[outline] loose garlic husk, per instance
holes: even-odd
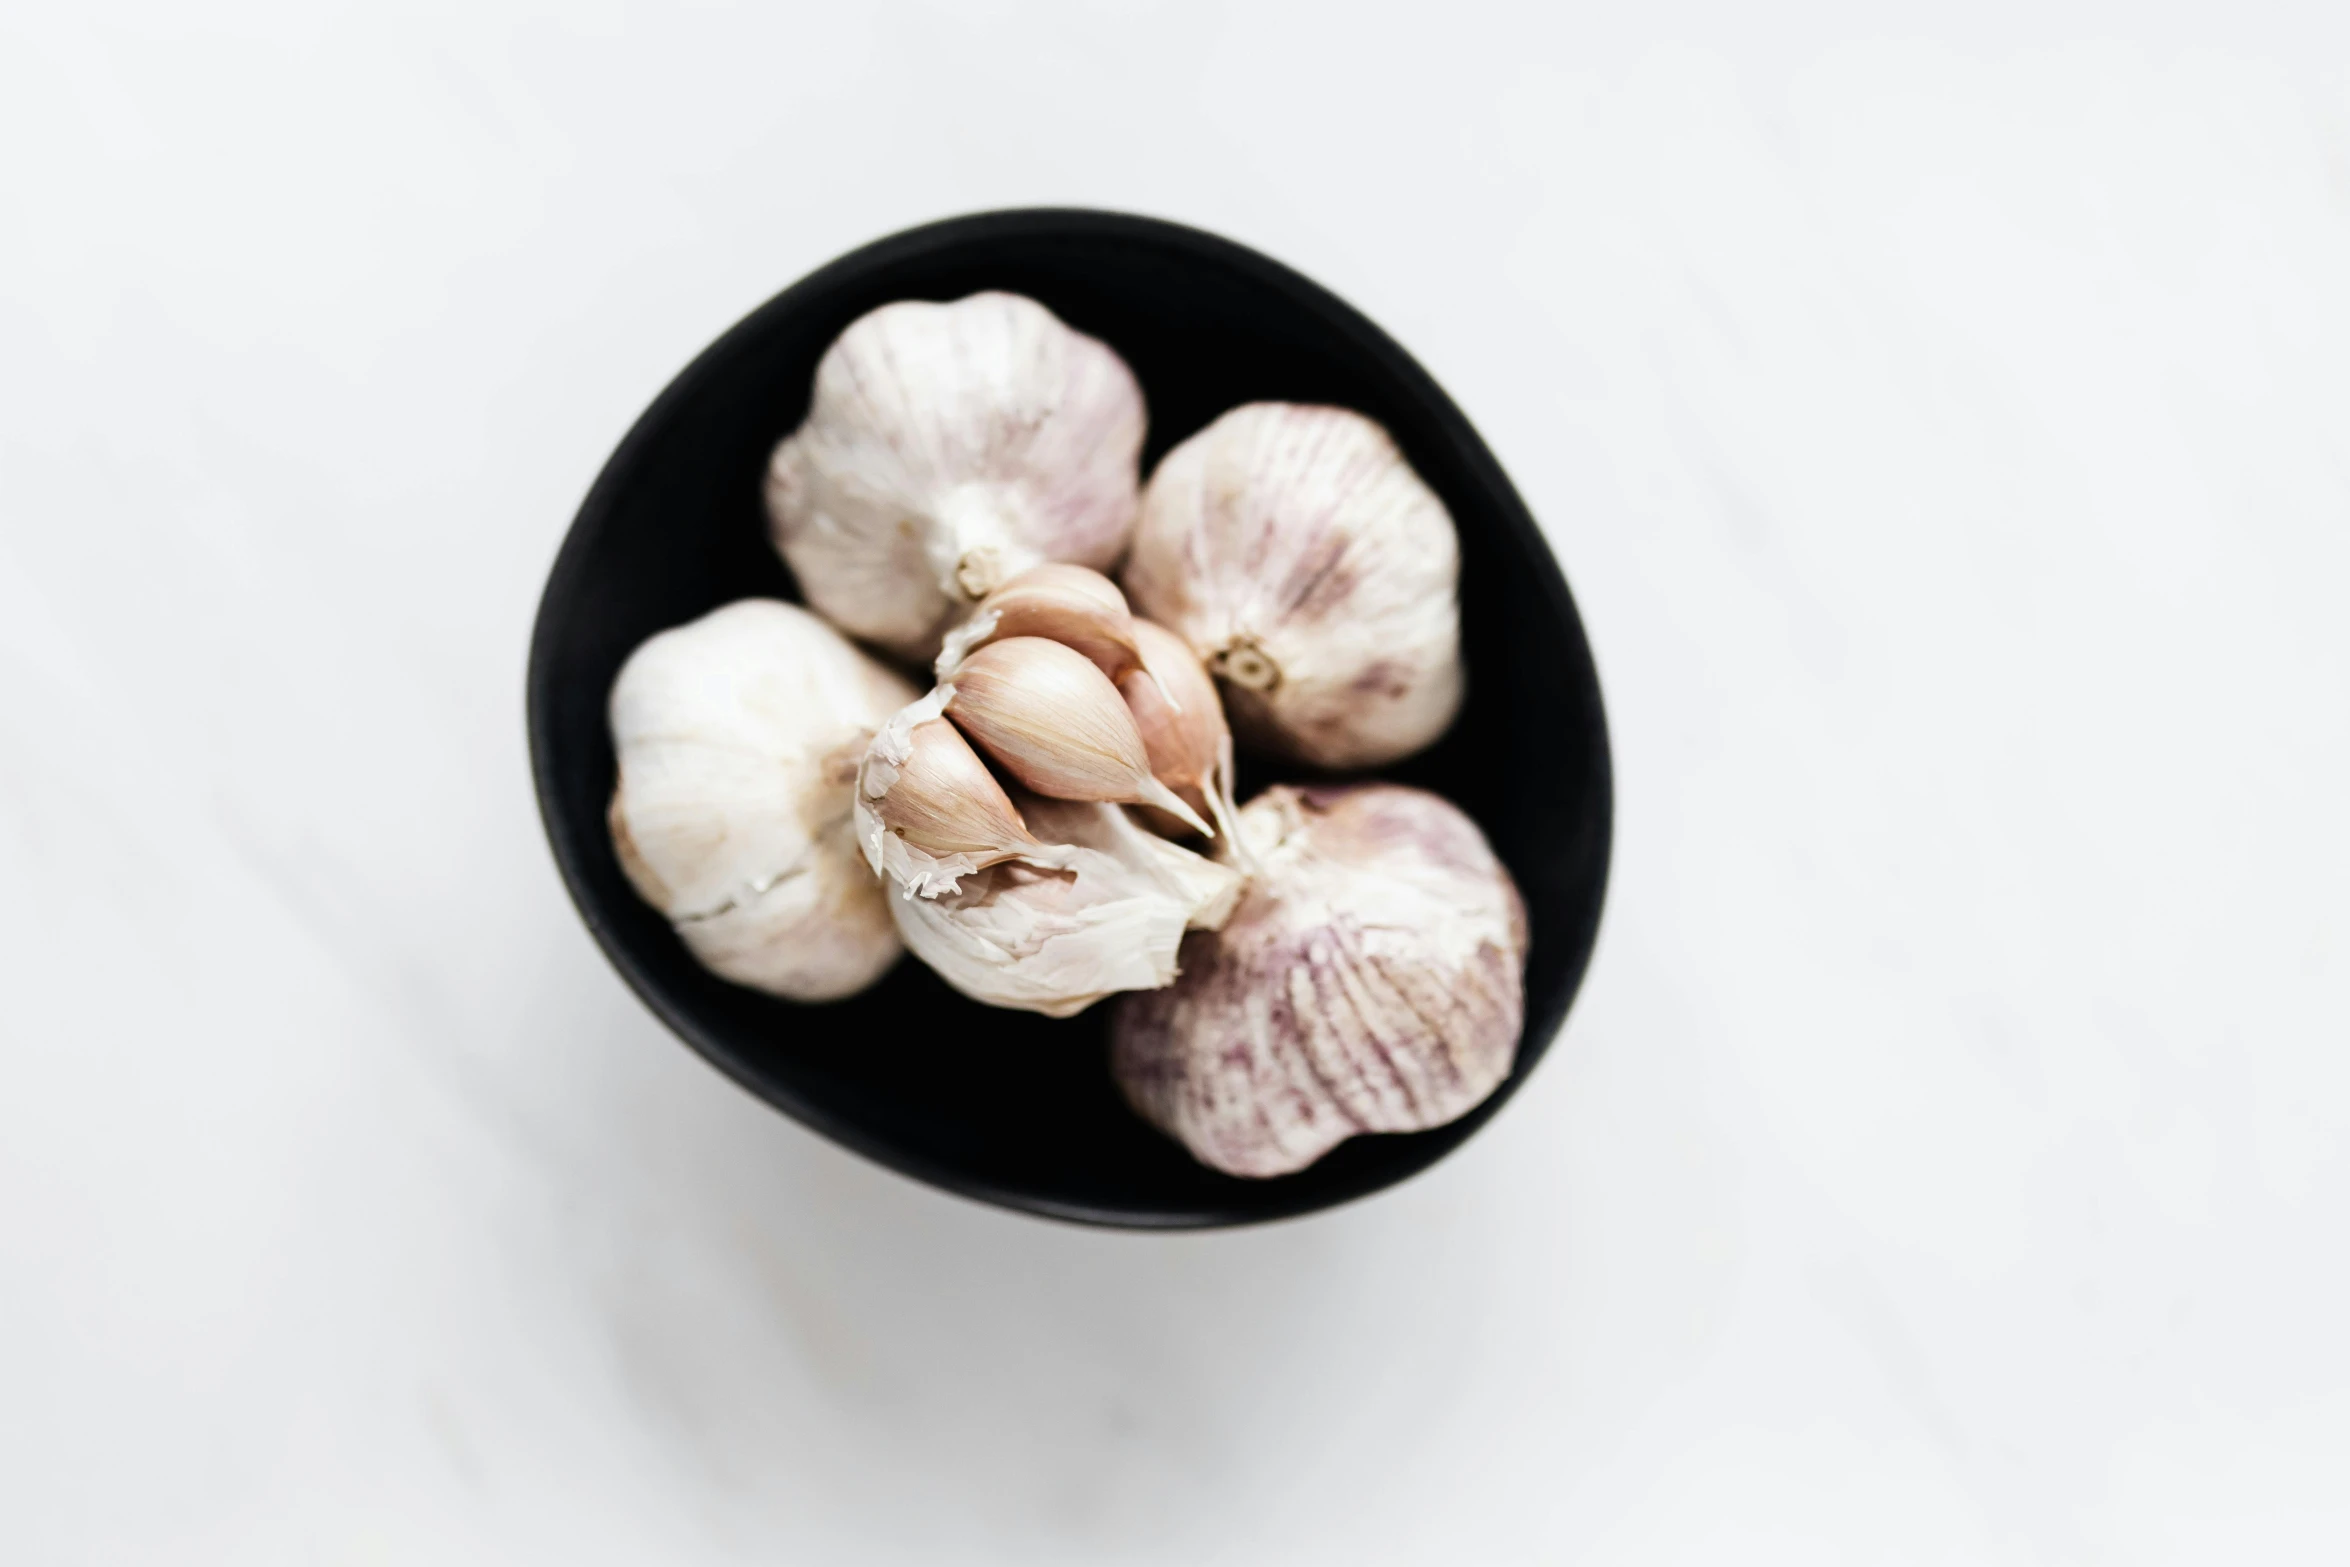
[[[1109,347],[1064,325],[1043,306],[1022,296],[987,291],[950,304],[904,301],[882,306],[851,324],[822,356],[806,420],[773,453],[765,488],[773,538],[811,604],[848,632],[910,660],[926,662],[973,603],[1033,564],[1053,559],[1107,569],[1123,551],[1136,514],[1145,409],[1135,377]]]
[[[904,943],[959,991],[981,1002],[1064,1018],[1117,991],[1169,983],[1185,930],[1211,928],[1229,915],[1242,885],[1240,874],[1139,828],[1116,804],[1060,801],[1024,793],[1015,804],[989,774],[924,761],[925,737],[960,737],[937,721],[953,692],[942,686],[888,721],[869,747],[856,788],[857,833]],[[927,848],[907,836],[943,821],[959,825],[933,837]]]
[[[1261,863],[1240,905],[1219,931],[1186,939],[1179,978],[1166,989],[1125,997],[1112,1020],[1113,1071],[1133,1107],[1211,1167],[1236,1175],[1264,1178],[1303,1169],[1350,1135],[1423,1129],[1454,1120],[1485,1099],[1509,1073],[1523,1019],[1527,926],[1519,895],[1473,821],[1439,796],[1392,784],[1272,789],[1241,810],[1239,826]]]
[[[1231,737],[1213,681],[1183,639],[1150,621],[1134,619],[1132,632],[1143,667],[1120,682],[1120,690],[1141,733],[1152,774],[1194,810],[1212,817],[1221,843],[1236,850],[1245,862],[1247,844],[1233,831],[1233,751]],[[1144,816],[1159,830],[1176,835],[1189,829],[1178,819],[1144,806]]]
[[[1054,799],[1151,805],[1184,821],[1191,829],[1212,837],[1210,824],[1153,775],[1145,743],[1122,694],[1090,659],[1059,642],[1031,636],[991,642],[962,660],[951,682],[937,689],[951,694],[944,707],[948,717],[1027,788]]]
[[[1288,758],[1328,768],[1369,768],[1397,760],[1434,742],[1456,714],[1463,692],[1457,601],[1458,542],[1449,512],[1410,467],[1385,430],[1360,414],[1337,408],[1261,403],[1235,408],[1170,452],[1152,475],[1122,582],[1134,611],[1179,633],[1219,679],[1232,725],[1243,740]]]
[[[862,863],[852,821],[852,780],[871,737],[913,689],[804,608],[771,600],[743,600],[646,640],[624,663],[608,702],[619,777],[607,817],[622,868],[639,895],[667,918],[699,962],[726,979],[800,1001],[832,1000],[858,992],[889,968],[901,949],[880,890]]]

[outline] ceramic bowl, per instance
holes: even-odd
[[[1258,253],[1204,232],[1146,218],[1091,211],[992,211],[926,226],[859,248],[786,289],[719,338],[658,395],[606,463],[563,544],[542,598],[528,668],[528,737],[544,822],[563,877],[593,936],[637,995],[686,1043],[755,1096],[850,1149],[940,1188],[1028,1212],[1103,1225],[1166,1229],[1229,1225],[1297,1215],[1363,1196],[1423,1170],[1477,1133],[1538,1065],[1561,1026],[1592,951],[1608,867],[1612,812],[1609,746],[1593,661],[1571,596],[1539,529],[1487,448],[1443,390],[1381,329],[1318,285]],[[1022,292],[1115,348],[1139,376],[1151,417],[1145,465],[1237,403],[1282,400],[1346,405],[1382,422],[1450,510],[1460,532],[1467,704],[1437,746],[1382,775],[1441,791],[1477,820],[1522,889],[1531,924],[1525,1029],[1511,1076],[1478,1110],[1438,1130],[1353,1138],[1306,1171],[1273,1180],[1240,1180],[1209,1170],[1126,1108],[1106,1070],[1109,1003],[1062,1022],[970,1003],[909,957],[869,992],[842,1004],[794,1006],[705,973],[622,877],[604,823],[616,773],[605,702],[621,662],[645,638],[745,595],[798,596],[765,535],[760,483],[772,446],[802,419],[819,355],[853,319],[892,299],[951,300],[984,288]],[[1241,795],[1291,774],[1244,757]]]

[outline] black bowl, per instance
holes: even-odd
[[[562,874],[591,931],[629,984],[689,1045],[755,1095],[853,1150],[950,1191],[1059,1219],[1142,1228],[1209,1227],[1296,1215],[1364,1195],[1420,1171],[1473,1135],[1525,1079],[1561,1025],[1596,939],[1613,813],[1608,742],[1592,658],[1566,585],[1532,518],[1460,411],[1396,342],[1330,293],[1266,257],[1195,229],[1091,210],[991,212],[925,226],[863,247],[793,285],[726,333],[677,377],[627,435],[588,495],[555,564],[538,614],[528,672],[528,727],[540,807]],[[764,534],[760,482],[771,447],[803,417],[818,356],[861,313],[898,298],[954,299],[983,288],[1022,292],[1115,348],[1139,376],[1151,415],[1146,464],[1235,404],[1270,399],[1346,405],[1382,422],[1451,511],[1460,531],[1468,703],[1438,746],[1385,775],[1443,792],[1477,820],[1523,891],[1531,926],[1525,1031],[1511,1077],[1471,1115],[1429,1132],[1354,1138],[1301,1174],[1252,1182],[1207,1170],[1125,1107],[1106,1070],[1107,1003],[1066,1022],[972,1004],[910,958],[862,997],[823,1007],[784,1003],[708,975],[623,879],[604,826],[616,772],[604,706],[621,661],[645,638],[745,595],[798,596]],[[1242,796],[1274,776],[1244,763]]]

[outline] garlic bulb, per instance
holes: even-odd
[[[1228,916],[1242,886],[1240,874],[1147,832],[1115,804],[1060,801],[1022,792],[1015,804],[982,768],[985,785],[963,775],[978,803],[956,803],[951,768],[919,763],[924,736],[955,732],[936,723],[952,692],[943,686],[887,721],[866,754],[856,790],[856,830],[869,864],[887,888],[888,909],[906,945],[958,990],[984,1003],[1066,1017],[1117,991],[1169,983],[1186,928],[1210,929]],[[968,823],[925,848],[895,822]],[[907,789],[930,796],[912,807],[897,797]]]
[[[860,991],[888,968],[900,950],[881,892],[863,864],[851,821],[854,773],[873,733],[914,694],[909,686],[815,616],[793,604],[755,599],[741,601],[648,639],[625,663],[610,694],[609,718],[620,774],[607,818],[623,870],[640,896],[667,917],[699,962],[724,978],[800,1001],[834,1000]]]
[[[1124,549],[1136,512],[1145,409],[1135,377],[1108,346],[1070,329],[1033,299],[989,291],[950,304],[904,301],[882,306],[849,325],[818,365],[807,419],[774,450],[765,487],[772,536],[811,605],[850,633],[912,660],[927,661],[972,604],[1025,568],[1052,559],[1107,569]]]
[[[1321,788],[1275,787],[1241,810],[1239,826],[1262,862],[1239,907],[1217,933],[1192,936],[1181,949],[1181,978],[1166,988],[1124,998],[1113,1020],[1113,1071],[1132,1106],[1210,1166],[1238,1176],[1274,1176],[1304,1168],[1350,1135],[1423,1129],[1454,1120],[1483,1100],[1508,1075],[1522,1022],[1527,925],[1517,891],[1473,822],[1441,797],[1401,786],[1372,784]]]
[[[1242,739],[1292,759],[1330,768],[1369,768],[1399,759],[1432,743],[1453,720],[1463,693],[1457,604],[1458,542],[1449,512],[1410,467],[1385,430],[1360,414],[1337,408],[1261,403],[1236,408],[1168,453],[1152,476],[1122,582],[1136,612],[1180,634],[1220,680],[1231,722]]]

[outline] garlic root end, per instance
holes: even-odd
[[[1277,687],[1281,680],[1281,668],[1251,639],[1241,637],[1214,654],[1208,662],[1217,675],[1253,692],[1268,693]]]

